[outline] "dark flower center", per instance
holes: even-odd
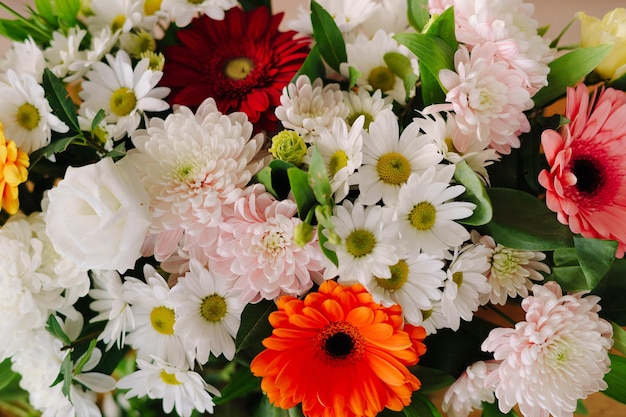
[[[340,321],[336,322],[332,322],[328,325],[320,330],[314,341],[314,344],[323,358],[333,363],[337,363],[345,361],[353,362],[360,360],[364,352],[365,346],[365,341],[363,336],[355,326],[345,321]]]
[[[326,339],[325,344],[325,350],[330,356],[341,358],[346,357],[353,351],[354,347],[354,342],[351,336],[342,332],[340,332],[333,335]]]
[[[572,172],[577,178],[576,188],[582,193],[587,194],[594,194],[604,183],[604,179],[601,171],[592,160],[584,159],[579,159],[573,162]]]

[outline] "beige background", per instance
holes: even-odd
[[[574,16],[577,11],[584,11],[588,14],[601,18],[606,12],[618,7],[626,7],[625,0],[535,0],[535,17],[542,26],[550,24],[551,28],[548,32],[548,38],[554,38]],[[626,417],[626,405],[620,404],[600,394],[595,394],[585,401],[590,417]],[[273,0],[274,11],[286,11],[286,20],[295,17],[298,5],[307,5],[309,0]],[[563,44],[573,44],[578,42],[579,26],[576,21],[563,39]],[[33,4],[25,0],[5,0],[5,3],[19,12],[25,12],[25,4]],[[0,55],[11,45],[6,39],[0,39]],[[5,10],[0,10],[0,18],[9,16]],[[440,398],[436,398],[434,403],[440,403]]]

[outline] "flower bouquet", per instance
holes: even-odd
[[[0,284],[1,288],[0,414],[14,416],[139,416],[176,415],[349,417],[366,416],[467,416],[475,409],[487,416],[567,416],[584,411],[583,399],[598,391],[625,403],[626,307],[626,145],[626,9],[617,9],[600,20],[580,12],[582,45],[560,46],[561,34],[551,41],[532,15],[534,6],[518,0],[314,0],[289,23],[264,0],[35,0],[33,6],[19,11],[0,3],[13,17],[0,21],[0,32],[14,42],[0,62]],[[431,393],[446,390],[441,403],[434,403]]]

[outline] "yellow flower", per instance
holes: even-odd
[[[592,16],[588,16],[583,12],[578,12],[577,16],[581,23],[581,47],[587,47],[595,46],[606,43],[612,43],[613,47],[611,51],[596,69],[599,76],[606,80],[613,81],[626,73],[626,8],[617,8],[605,15],[602,20]]]
[[[25,182],[28,176],[29,158],[27,154],[18,148],[14,141],[10,140],[6,140],[1,122],[0,125],[0,194],[2,197],[2,203],[1,207],[9,214],[15,214],[19,209],[18,188],[19,184]]]

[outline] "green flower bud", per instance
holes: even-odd
[[[288,162],[296,166],[300,166],[307,151],[307,147],[302,137],[297,132],[289,130],[284,130],[272,138],[272,145],[269,151],[274,157],[274,158]]]
[[[294,241],[299,247],[303,247],[309,242],[313,239],[314,230],[313,226],[305,222],[300,222],[302,223],[297,224],[293,231],[293,235]]]

